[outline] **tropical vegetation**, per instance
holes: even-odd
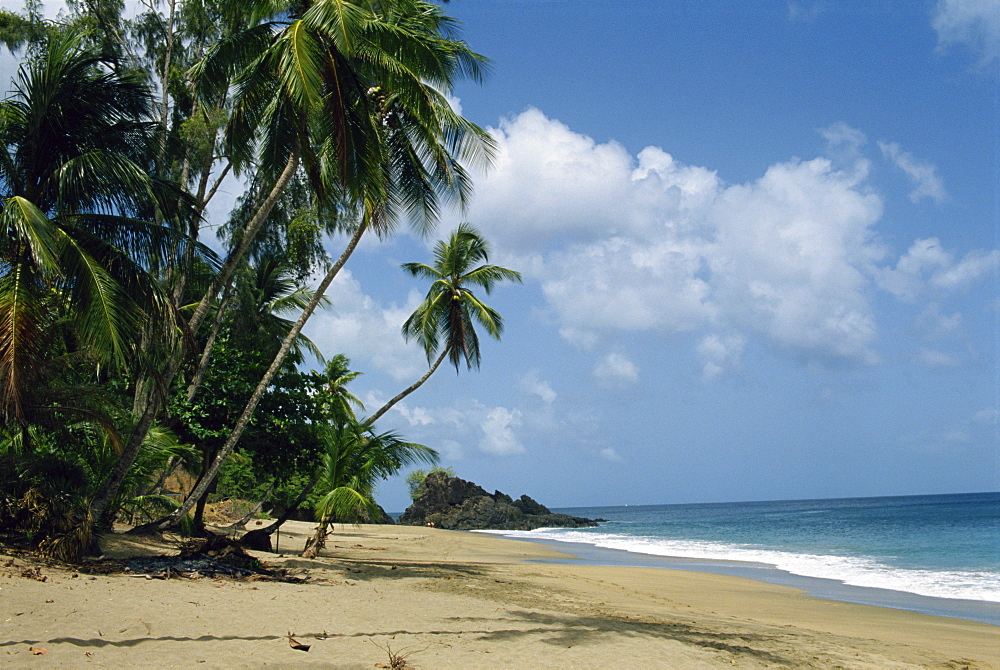
[[[355,520],[374,510],[375,483],[416,462],[435,463],[435,451],[374,427],[389,405],[365,420],[354,416],[361,405],[345,388],[359,374],[341,354],[327,360],[301,332],[365,233],[387,238],[404,223],[428,234],[446,204],[466,205],[473,189],[465,166],[489,164],[494,148],[488,133],[455,113],[445,97],[460,78],[482,79],[488,62],[457,37],[457,27],[439,5],[422,0],[158,0],[129,19],[118,0],[73,3],[55,20],[45,20],[34,0],[20,13],[0,11],[0,41],[23,59],[11,92],[0,105],[0,226],[0,534],[66,560],[76,560],[118,518],[164,530],[186,522],[203,532],[203,511],[222,474],[259,497],[313,506],[319,519],[315,548],[332,520]],[[485,264],[489,245],[466,223],[436,250],[436,265],[407,264],[407,271],[436,282],[425,303],[403,328],[425,348],[433,372],[444,358],[478,366],[479,350],[473,322],[499,338],[503,320],[469,290],[519,278],[516,272]],[[224,180],[236,177],[246,187],[225,222],[210,216]],[[168,489],[179,472],[194,483],[180,500]],[[335,240],[347,240],[339,255],[325,251]],[[310,358],[323,369],[304,371]]]

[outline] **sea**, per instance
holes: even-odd
[[[576,557],[565,562],[620,566],[652,567],[722,573],[800,588],[815,596],[849,602],[885,606],[1000,625],[1000,492],[988,493],[729,503],[585,507],[552,510],[576,516],[607,519],[597,527],[581,529],[540,529],[532,531],[492,531],[508,537],[550,544]]]

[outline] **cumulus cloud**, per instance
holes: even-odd
[[[745,345],[745,337],[738,334],[730,334],[722,337],[716,334],[710,334],[703,337],[697,347],[697,351],[703,362],[702,375],[707,380],[713,379],[723,374],[726,370],[738,365]]]
[[[917,239],[907,252],[900,257],[894,268],[884,268],[878,271],[879,286],[902,300],[911,301],[931,288],[947,292],[961,289],[997,270],[1000,265],[1000,251],[972,251],[957,261],[954,253],[945,250],[937,238]]]
[[[479,444],[480,449],[487,454],[502,456],[514,455],[522,453],[526,450],[516,436],[514,431],[521,423],[521,412],[516,409],[512,410],[504,407],[495,407],[488,412],[481,425],[483,436]]]
[[[500,151],[495,169],[477,180],[477,195],[468,214],[493,244],[495,259],[519,270],[542,289],[548,317],[566,341],[592,351],[625,333],[693,333],[706,380],[738,366],[743,347],[753,337],[805,361],[874,363],[878,327],[871,301],[876,287],[906,302],[959,290],[997,270],[1000,251],[976,251],[959,258],[934,238],[917,240],[893,263],[874,231],[884,212],[882,198],[871,189],[865,133],[840,122],[822,130],[827,155],[806,160],[792,159],[771,165],[757,180],[726,185],[713,170],[683,164],[661,148],[647,147],[633,156],[617,142],[599,143],[532,108],[492,128]],[[427,368],[418,346],[404,346],[398,329],[421,297],[414,291],[403,305],[376,304],[346,272],[331,289],[337,311],[315,316],[307,332],[327,351],[343,351],[402,380],[411,380]],[[937,199],[945,196],[934,168],[891,144],[880,143],[883,152],[914,178],[913,197]],[[629,384],[638,380],[639,368],[619,352],[600,360],[593,374],[605,384]],[[932,325],[929,313],[924,320],[926,333],[954,331],[957,315],[940,315]],[[524,381],[526,391],[550,404],[555,397],[552,387],[537,379]]]
[[[1000,4],[994,0],[938,0],[932,20],[932,25],[938,34],[939,46],[943,48],[955,44],[965,45],[978,55],[981,65],[995,63],[1000,57]]]
[[[532,372],[522,378],[521,383],[522,388],[527,392],[538,397],[547,405],[553,404],[557,397],[557,393],[552,388],[550,384],[546,381],[539,379],[537,372]]]
[[[594,368],[593,373],[602,383],[612,385],[619,385],[635,383],[639,377],[639,369],[633,362],[621,354],[611,353],[604,357]]]
[[[937,169],[933,164],[917,159],[911,154],[902,150],[897,143],[889,143],[879,142],[878,145],[884,156],[904,172],[914,185],[914,189],[910,194],[910,200],[915,203],[925,198],[941,203],[946,199],[946,193],[942,179],[937,173]]]
[[[712,275],[713,299],[731,323],[766,334],[774,343],[820,356],[867,361],[873,359],[869,347],[876,334],[874,318],[866,296],[867,282],[865,271],[882,252],[872,241],[871,228],[881,216],[882,200],[860,188],[861,174],[838,171],[825,157],[806,161],[794,161],[773,165],[757,182],[727,188],[708,214],[716,236],[705,252]]]
[[[493,128],[501,152],[496,169],[479,181],[471,217],[524,274],[538,281],[565,340],[592,350],[607,336],[624,331],[643,332],[727,331],[745,337],[755,332],[777,345],[812,357],[867,362],[875,360],[871,348],[877,329],[868,298],[871,270],[884,254],[871,230],[882,214],[882,200],[865,185],[870,163],[861,154],[867,138],[858,130],[840,123],[822,131],[834,157],[774,164],[758,181],[726,186],[712,170],[683,164],[658,147],[647,147],[633,157],[618,143],[600,144],[531,108]]]
[[[370,365],[386,372],[398,381],[413,380],[427,369],[426,357],[417,345],[406,345],[400,333],[401,325],[419,304],[421,297],[416,291],[411,291],[405,304],[382,306],[371,298],[348,270],[342,270],[327,292],[332,306],[313,314],[304,331],[328,356],[341,351],[352,359],[355,369],[362,369]]]

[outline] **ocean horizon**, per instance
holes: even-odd
[[[552,509],[576,516],[608,519],[594,529],[544,528],[531,531],[486,531],[512,538],[547,543],[578,557],[571,562],[628,567],[651,567],[724,573],[800,588],[813,595],[829,599],[897,608],[1000,625],[1000,492],[718,503],[583,507]]]

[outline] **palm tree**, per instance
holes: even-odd
[[[0,221],[3,232],[0,244],[0,417],[23,424],[33,404],[31,390],[43,387],[40,378],[57,324],[70,324],[81,349],[101,363],[110,363],[121,369],[136,362],[137,334],[143,321],[165,319],[162,298],[147,270],[165,256],[171,237],[169,229],[149,223],[154,205],[167,212],[179,201],[175,192],[146,174],[155,128],[148,120],[151,99],[143,83],[100,55],[81,46],[81,36],[53,34],[42,54],[21,67],[13,94],[0,104]]]
[[[347,389],[347,385],[362,373],[350,370],[350,361],[346,356],[339,354],[328,361],[322,376],[325,378],[320,387],[312,395],[318,402],[319,412],[310,423],[317,432],[315,439],[327,447],[333,427],[357,426],[356,408],[363,408],[362,402]],[[291,517],[312,491],[320,476],[322,470],[314,468],[312,474],[307,483],[278,519],[267,527],[251,530],[241,539],[241,543],[250,548],[270,550],[270,536]]]
[[[211,467],[211,478],[235,447],[267,387],[322,296],[369,228],[386,235],[402,212],[425,224],[437,217],[440,198],[454,197],[464,204],[472,187],[459,161],[488,162],[493,144],[486,132],[455,114],[442,94],[460,75],[480,76],[482,58],[461,42],[442,34],[452,27],[437,5],[419,0],[400,0],[390,4],[374,1],[318,0],[295,5],[303,12],[280,15],[281,37],[241,70],[239,92],[246,104],[235,109],[229,137],[241,138],[232,149],[241,152],[246,129],[266,123],[273,132],[280,117],[283,136],[270,132],[261,146],[262,155],[289,156],[286,168],[301,157],[320,202],[327,211],[334,197],[337,208],[360,212],[347,246],[316,289],[317,296],[302,312],[236,423],[232,434]],[[226,43],[217,54],[246,63],[245,45]],[[211,81],[218,77],[216,59],[209,59],[202,71]],[[162,529],[175,524],[186,509],[184,505],[161,524]],[[246,38],[264,44],[266,35],[254,33]],[[244,230],[241,246],[257,229]]]
[[[390,432],[377,434],[365,424],[350,421],[336,427],[326,427],[323,432],[325,451],[322,456],[315,491],[321,494],[314,507],[318,524],[312,537],[308,539],[301,556],[314,559],[324,546],[329,525],[335,521],[356,523],[365,518],[372,519],[378,518],[380,510],[372,495],[377,481],[397,473],[404,467],[420,462],[435,464],[438,458],[437,452],[425,446],[402,441],[397,434]]]
[[[287,2],[255,0],[241,3],[251,26],[219,42],[193,71],[203,97],[213,101],[232,85],[235,99],[226,131],[226,151],[238,172],[252,164],[274,186],[237,237],[237,242],[190,321],[195,330],[208,310],[212,295],[223,286],[301,164],[325,214],[333,217],[344,203],[378,203],[370,213],[376,226],[388,226],[398,209],[435,215],[437,197],[461,184],[461,196],[470,192],[463,171],[447,149],[458,149],[468,158],[483,159],[487,133],[453,113],[438,90],[450,90],[457,76],[469,74],[479,78],[483,59],[459,41],[441,35],[451,25],[438,6],[423,0],[397,0],[391,4],[370,0],[311,0]],[[403,135],[403,154],[386,155],[388,136]]]
[[[476,321],[494,338],[499,339],[503,330],[503,320],[498,312],[481,301],[471,290],[469,286],[481,287],[488,295],[496,283],[504,280],[520,282],[522,278],[518,272],[494,265],[475,265],[488,261],[489,246],[479,232],[469,224],[462,222],[447,241],[439,241],[434,249],[435,261],[433,266],[420,263],[406,263],[402,267],[414,276],[433,280],[425,299],[403,325],[402,332],[407,340],[414,339],[423,346],[430,366],[427,372],[413,384],[394,397],[366,421],[373,423],[398,402],[419,388],[438,368],[447,357],[457,370],[463,358],[468,368],[479,367],[480,361],[479,341],[475,328]]]
[[[224,327],[239,339],[241,345],[247,350],[273,355],[294,323],[281,315],[297,312],[305,308],[314,296],[314,292],[298,283],[293,265],[278,250],[268,250],[257,257],[251,265],[239,272],[231,291],[216,308],[212,327],[201,350],[200,357],[187,389],[186,400],[191,403],[207,372],[217,338]],[[307,352],[322,362],[323,355],[311,340],[300,333],[292,343],[291,354],[286,363],[286,368],[293,368],[302,362]],[[321,296],[321,304],[328,304],[327,300]]]

